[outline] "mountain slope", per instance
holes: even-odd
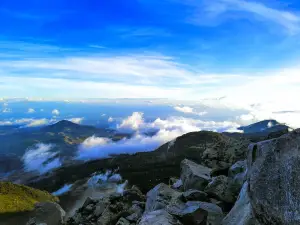
[[[34,204],[38,202],[43,202],[47,201],[56,202],[59,200],[57,198],[53,196],[46,192],[35,189],[21,185],[19,185],[7,182],[0,182],[0,214],[8,213],[12,213],[28,211],[32,210],[34,208]]]
[[[60,156],[73,156],[77,149],[77,145],[83,142],[87,138],[93,135],[104,137],[107,137],[111,135],[110,131],[104,129],[100,129],[95,127],[76,124],[69,121],[64,120],[55,124],[38,129],[33,130],[31,129],[18,129],[11,133],[0,135],[0,144],[1,142],[0,151],[3,154],[13,153],[18,156],[22,156],[28,148],[33,146],[39,143],[51,144],[55,145],[54,151],[59,150]]]
[[[132,155],[120,155],[107,159],[101,159],[80,164],[62,167],[57,170],[49,177],[42,180],[29,182],[28,185],[51,192],[55,191],[66,183],[71,184],[86,177],[97,171],[104,171],[108,169],[114,169],[119,168],[119,172],[123,178],[129,180],[131,183],[136,184],[145,192],[159,182],[168,182],[169,177],[178,176],[180,172],[179,164],[183,159],[188,158],[198,163],[209,166],[213,168],[225,168],[237,160],[244,159],[248,145],[250,141],[246,139],[235,139],[219,133],[204,131],[187,134],[177,138],[176,140],[163,145],[156,150],[152,152],[137,153]]]
[[[247,126],[243,126],[237,129],[244,131],[243,132],[246,134],[263,132],[264,133],[268,133],[275,132],[283,130],[290,128],[289,127],[283,124],[282,124],[275,120],[264,120]]]

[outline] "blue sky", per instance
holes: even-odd
[[[11,0],[1,0],[0,8],[0,98],[23,97],[56,99],[109,98],[161,98],[197,100],[211,98],[225,98],[231,103],[245,108],[261,103],[268,103],[275,98],[277,103],[272,105],[272,110],[296,110],[293,101],[289,105],[283,100],[297,95],[300,85],[298,64],[300,51],[300,5],[295,0],[285,1],[207,0],[189,0],[185,1],[173,0],[112,0],[108,1],[98,0],[81,1],[61,0],[44,1],[32,0],[23,1]]]

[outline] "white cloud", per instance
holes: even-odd
[[[175,110],[185,113],[192,113],[193,114],[194,113],[194,109],[190,107],[186,106],[183,107],[178,106],[174,107]]]
[[[136,131],[142,127],[140,126],[144,126],[145,125],[143,117],[143,113],[141,112],[134,112],[132,115],[127,118],[123,120],[121,124],[117,126],[118,131],[119,130],[126,131]]]
[[[2,111],[2,113],[11,113],[13,111],[9,108],[3,108]]]
[[[29,172],[34,171],[38,172],[41,174],[43,174],[61,166],[61,162],[59,158],[56,156],[57,154],[56,152],[52,152],[53,145],[49,144],[46,144],[40,143],[35,146],[27,150],[23,156],[22,159],[24,163],[24,169]]]
[[[236,123],[228,121],[220,122],[198,120],[181,117],[171,117],[165,120],[159,118],[151,123],[147,123],[144,121],[142,113],[135,112],[129,117],[123,120],[123,128],[134,130],[135,132],[132,138],[127,139],[125,138],[114,143],[111,139],[92,136],[86,140],[80,145],[77,158],[85,160],[108,157],[114,154],[132,154],[138,152],[142,152],[153,151],[161,145],[178,137],[189,132],[204,130],[223,131],[238,131],[237,129],[240,125]],[[147,130],[157,130],[157,133],[153,136],[147,136],[140,133]]]
[[[276,24],[283,28],[291,34],[298,33],[300,28],[300,18],[298,14],[280,9],[276,9],[268,6],[260,2],[255,1],[237,0],[218,0],[214,1],[202,1],[203,4],[199,3],[199,1],[188,1],[183,4],[188,4],[196,8],[196,12],[194,16],[189,21],[193,23],[202,25],[205,20],[204,16],[206,15],[208,20],[212,20],[216,17],[221,17],[223,14],[228,13],[223,19],[234,19],[241,18],[241,15],[235,15],[234,17],[234,12],[243,12],[242,17],[247,17],[252,16],[253,19],[260,21],[262,20],[271,23]]]
[[[36,119],[28,120],[29,123],[28,123],[24,126],[29,127],[37,127],[45,125],[48,125],[50,121],[49,120],[44,118],[45,119]]]
[[[70,191],[73,185],[71,184],[65,184],[63,187],[52,193],[52,195],[56,196],[60,196]]]
[[[3,125],[20,125],[24,127],[37,127],[47,125],[53,122],[55,122],[56,121],[52,119],[50,120],[44,118],[42,119],[22,118],[24,119],[9,120],[5,121],[0,121],[0,126]]]
[[[173,108],[177,111],[182,112],[186,114],[192,114],[200,116],[206,115],[208,113],[204,111],[202,112],[197,112],[191,107],[187,106],[179,107],[181,106],[176,106]]]
[[[52,109],[52,114],[56,116],[58,116],[60,114],[59,110],[55,109],[53,111]]]
[[[114,118],[110,117],[108,118],[108,122],[113,122],[114,120]]]
[[[84,119],[83,117],[81,118],[74,118],[68,119],[69,121],[77,124],[81,124]]]
[[[28,113],[35,113],[35,109],[31,108],[29,108],[27,112]]]
[[[83,147],[88,148],[96,146],[107,145],[105,144],[111,143],[111,140],[107,138],[98,137],[94,136],[90,136],[92,137],[87,138],[82,144]]]
[[[274,126],[272,122],[270,121],[267,125],[268,128],[270,128]]]
[[[9,126],[14,124],[10,121],[0,121],[0,126]]]

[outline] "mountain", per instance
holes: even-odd
[[[17,155],[13,154],[1,154],[0,152],[0,177],[2,173],[3,174],[13,171],[14,170],[16,170],[21,169],[23,166],[21,159]]]
[[[96,160],[74,165],[64,166],[53,172],[53,174],[46,178],[38,181],[34,180],[27,182],[28,185],[51,192],[55,191],[66,183],[70,184],[89,176],[95,172],[104,171],[108,169],[119,169],[119,173],[126,179],[140,187],[143,192],[148,191],[152,186],[158,182],[167,182],[168,177],[176,176],[180,173],[179,168],[179,164],[183,159],[188,158],[200,164],[210,167],[217,173],[226,173],[230,165],[246,157],[248,145],[252,142],[261,141],[280,136],[289,130],[279,130],[279,132],[235,133],[219,133],[207,131],[193,132],[183,135],[161,146],[154,151],[137,153],[132,155],[116,155],[109,158]],[[266,122],[261,123],[265,126]]]
[[[300,199],[298,194],[299,186],[299,156],[300,130],[295,130],[277,138],[256,143],[250,143],[248,139],[230,137],[225,134],[205,131],[188,133],[160,147],[156,151],[131,155],[122,155],[111,158],[61,168],[49,177],[37,183],[43,188],[52,188],[60,182],[71,184],[63,186],[56,193],[68,189],[60,198],[60,205],[56,204],[57,199],[44,192],[24,186],[16,185],[9,183],[0,183],[0,207],[5,214],[11,209],[16,213],[9,215],[0,215],[0,224],[48,224],[57,225],[132,224],[137,225],[160,224],[179,224],[186,225],[209,224],[221,225],[242,224],[262,225],[277,224],[299,224],[299,217],[295,207],[300,204]],[[40,203],[32,210],[34,202],[51,201],[47,203]],[[101,174],[93,172],[100,170],[107,171]],[[113,167],[118,169],[111,172],[107,170]],[[187,157],[178,162],[177,160],[183,156]],[[190,157],[197,159],[198,163],[190,159]],[[22,213],[26,208],[31,211]],[[11,199],[18,199],[11,204]],[[228,166],[226,171],[223,162]],[[250,145],[245,148],[247,141]],[[73,198],[80,195],[79,199]],[[221,162],[216,165],[215,161]],[[219,166],[223,167],[221,171]]]
[[[104,129],[97,128],[92,126],[86,126],[73,123],[69,121],[64,120],[52,125],[41,128],[32,130],[24,128],[20,129],[16,129],[7,133],[0,135],[0,141],[1,145],[0,149],[0,153],[5,154],[12,153],[18,156],[22,156],[28,148],[33,146],[38,143],[51,144],[55,145],[54,151],[59,150],[60,155],[69,157],[74,155],[77,149],[78,144],[82,143],[85,139],[93,135],[104,137],[108,137],[112,135],[111,131]]]
[[[256,133],[261,133],[259,132],[268,133],[275,132],[283,130],[290,128],[289,127],[283,124],[282,124],[275,120],[264,120],[247,126],[243,126],[239,128],[238,129],[243,131],[245,134]]]
[[[189,133],[163,145],[152,152],[143,152],[130,155],[119,155],[106,159],[101,159],[87,162],[83,164],[77,164],[69,166],[63,166],[52,173],[52,175],[44,179],[37,181],[34,179],[26,184],[34,187],[52,192],[63,186],[67,183],[70,184],[87,177],[96,172],[104,171],[108,169],[118,169],[122,177],[130,182],[139,186],[143,192],[147,192],[155,184],[159,182],[168,182],[169,177],[177,176],[180,172],[179,163],[187,157],[202,165],[206,165],[216,169],[227,169],[233,163],[246,157],[247,148],[250,142],[248,139],[240,138],[233,138],[223,134],[206,131]]]

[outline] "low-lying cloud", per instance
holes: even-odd
[[[181,106],[176,106],[173,108],[177,111],[187,114],[189,114],[201,116],[205,115],[208,113],[205,111],[199,112],[195,111],[195,109],[191,107],[187,106],[179,107]]]
[[[83,117],[79,118],[74,118],[68,119],[69,121],[77,124],[81,124],[84,119]]]
[[[52,112],[53,115],[58,116],[60,113],[58,109],[54,109]]]
[[[35,109],[31,108],[29,108],[27,112],[28,113],[35,113]]]
[[[117,129],[120,131],[127,132],[131,132],[136,131],[142,128],[145,124],[143,116],[144,114],[141,112],[134,112],[132,115],[122,121],[120,125],[117,125]]]
[[[71,184],[65,184],[63,187],[52,193],[52,195],[56,196],[60,196],[70,191],[73,185]]]
[[[8,126],[15,125],[19,126],[23,128],[38,127],[40,127],[53,124],[53,123],[58,122],[58,120],[54,118],[49,119],[43,118],[38,119],[26,118],[21,118],[23,119],[10,120],[6,120],[0,121],[0,126],[4,126],[6,125]],[[81,124],[84,119],[83,117],[81,118],[73,118],[67,119],[67,120],[77,124]]]
[[[41,174],[43,174],[61,166],[62,165],[61,161],[57,155],[57,152],[53,152],[52,150],[54,146],[55,145],[39,143],[26,151],[22,158],[24,165],[24,170],[28,172],[37,172]]]
[[[240,125],[236,123],[228,121],[220,122],[196,120],[195,119],[180,117],[171,117],[165,120],[159,118],[152,122],[148,123],[145,122],[142,113],[135,112],[127,118],[125,118],[117,128],[121,131],[127,130],[134,131],[134,135],[130,138],[125,138],[116,142],[115,142],[108,138],[99,137],[93,136],[86,139],[79,147],[77,158],[80,159],[85,160],[101,158],[106,158],[118,154],[133,154],[137,152],[144,152],[153,151],[161,145],[178,137],[184,134],[195,131],[206,130],[217,131],[221,132],[226,131],[234,131],[239,132],[237,129]],[[152,136],[148,136],[143,133],[148,130],[149,131],[157,130],[157,132]]]

